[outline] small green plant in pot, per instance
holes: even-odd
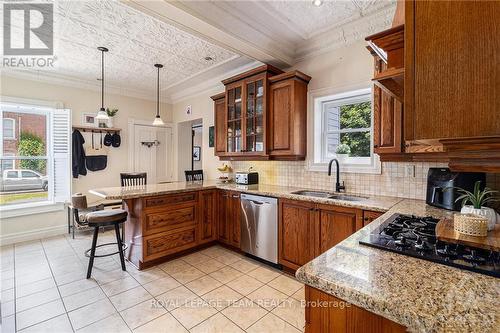
[[[114,127],[113,120],[115,115],[117,114],[118,110],[117,108],[111,108],[113,109],[107,108],[106,107],[106,112],[108,116],[107,125],[107,127]]]
[[[500,223],[500,215],[497,214],[494,209],[485,206],[488,204],[500,199],[495,195],[499,192],[486,187],[481,190],[481,181],[476,181],[473,192],[471,192],[462,188],[455,188],[460,195],[455,202],[462,201],[462,206],[461,213],[478,215],[488,219],[488,230],[493,230],[498,219]]]
[[[348,157],[351,152],[351,151],[350,147],[346,144],[339,144],[337,147],[336,152],[336,156],[339,161],[343,161]]]

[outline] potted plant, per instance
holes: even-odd
[[[461,194],[456,200],[456,202],[462,200],[462,206],[461,213],[466,214],[471,214],[478,215],[484,217],[488,219],[488,231],[493,230],[497,221],[497,214],[494,209],[485,206],[486,204],[499,200],[496,196],[497,191],[491,189],[486,187],[481,191],[481,181],[477,181],[474,186],[473,192],[468,191],[462,188],[454,188]]]
[[[111,108],[106,108],[107,116],[108,114],[107,126],[110,128],[114,127],[113,121],[113,117],[117,114],[118,110],[117,108],[109,109]]]
[[[350,147],[346,144],[339,144],[337,147],[336,152],[336,156],[339,161],[343,161],[348,157],[351,152]]]

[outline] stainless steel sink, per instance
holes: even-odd
[[[359,201],[368,199],[368,197],[358,196],[347,195],[339,194],[335,194],[337,195],[332,195],[327,198],[347,201]]]
[[[360,196],[356,196],[344,194],[332,194],[331,192],[321,191],[304,190],[301,190],[297,191],[291,193],[293,194],[315,197],[325,198],[338,200],[351,201],[359,201],[363,200],[368,199],[368,197]]]
[[[332,195],[330,192],[322,191],[316,191],[304,190],[301,190],[297,191],[291,193],[299,195],[317,197],[326,198]]]

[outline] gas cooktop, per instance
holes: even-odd
[[[500,277],[500,252],[491,251],[439,241],[436,239],[435,230],[437,224],[439,220],[432,217],[422,217],[394,214],[371,233],[369,239],[365,241],[360,241],[361,244],[442,264],[496,277]]]

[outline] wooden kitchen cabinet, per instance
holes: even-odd
[[[405,90],[409,92],[405,102],[405,140],[420,140],[488,136],[500,135],[500,101],[498,94],[500,87],[500,25],[498,21],[500,14],[500,1],[411,1],[406,4],[406,22],[407,30],[405,35],[406,49],[405,60],[408,74],[405,78]]]
[[[405,8],[405,83],[404,137],[407,150],[411,152],[423,144],[433,147],[440,146],[447,156],[450,168],[455,171],[473,171],[500,172],[500,100],[497,95],[500,90],[500,37],[500,26],[497,21],[500,16],[500,1],[407,1]]]
[[[217,239],[217,190],[205,190],[200,192],[199,197],[199,204],[200,218],[198,231],[199,243],[201,244],[213,241]]]
[[[305,333],[329,333],[333,332],[338,333],[401,333],[406,332],[406,328],[399,324],[383,317],[351,304],[333,296],[312,287],[305,285],[305,299],[306,303],[305,314]],[[321,304],[327,304],[331,306],[318,306]]]
[[[362,221],[363,213],[360,209],[319,204],[303,201],[281,199],[279,205],[278,243],[279,245],[279,263],[290,269],[295,270],[329,249],[348,237],[362,227]]]
[[[292,71],[269,78],[270,86],[269,129],[269,153],[271,157],[275,157],[281,159],[304,160],[306,155],[307,129],[305,125],[307,122],[307,85],[312,78],[298,71]]]
[[[314,258],[314,252],[315,212],[314,213],[315,205],[309,202],[281,199],[279,202],[279,221],[278,225],[279,263],[288,268],[295,270]]]
[[[185,250],[196,247],[199,243],[199,195],[197,191],[124,200],[124,206],[128,213],[128,217],[125,223],[125,243],[129,245],[125,256],[130,262],[140,269],[154,265],[156,261]]]
[[[396,154],[403,152],[403,135],[402,131],[403,123],[403,103],[378,85],[373,85],[373,118],[374,152],[380,155],[383,161],[384,154]],[[375,77],[387,68],[387,64],[375,53],[371,47],[367,47],[374,58],[374,75]]]
[[[214,102],[214,130],[215,128],[214,137],[214,153],[216,156],[220,156],[224,154],[226,150],[225,129],[225,93],[221,93],[210,97]]]
[[[223,243],[238,248],[240,247],[241,232],[240,229],[240,197],[239,192],[222,190],[218,195],[218,240]]]
[[[318,256],[339,243],[362,227],[362,210],[353,208],[335,206],[333,205],[317,205],[316,211],[317,219],[316,239],[314,243],[316,250],[315,256]]]
[[[215,131],[219,141],[224,141],[224,146],[218,146],[216,141],[216,152],[221,160],[263,160],[272,159],[291,160],[304,159],[306,154],[307,85],[311,77],[297,71],[286,73],[270,65],[264,65],[222,81],[226,88],[224,99],[224,112],[222,112],[222,103],[213,96],[214,104]]]
[[[384,214],[383,212],[373,211],[364,210],[363,213],[363,227],[367,225],[372,222],[379,217]]]

